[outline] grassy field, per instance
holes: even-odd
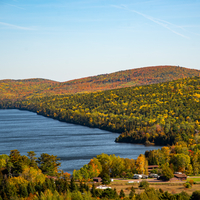
[[[193,181],[198,183],[199,181],[200,183],[200,177],[198,176],[199,177],[195,177],[187,178],[188,182],[189,180],[193,180]]]
[[[187,192],[190,196],[194,191],[199,190],[200,186],[200,184],[195,184],[191,187],[193,188],[185,188],[183,184],[186,182],[184,181],[181,182],[177,182],[172,183],[168,182],[164,182],[158,183],[160,182],[155,182],[153,183],[149,182],[149,186],[156,189],[162,189],[164,192],[167,191],[173,194],[177,194],[182,192],[183,191]],[[134,183],[128,183],[129,180],[115,180],[109,185],[113,190],[115,187],[119,195],[121,189],[123,189],[126,195],[128,195],[130,192],[132,185],[137,193],[140,193],[144,191],[143,189],[139,189],[139,183],[136,182],[138,181],[134,181]],[[188,178],[188,181],[192,179],[193,181],[198,183],[200,181],[200,177],[196,178]]]

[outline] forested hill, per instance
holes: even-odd
[[[182,141],[193,144],[196,143],[200,143],[200,77],[192,77],[194,78],[180,79],[175,81],[149,85],[123,88],[90,93],[82,93],[70,95],[57,95],[42,97],[28,98],[24,100],[19,100],[15,102],[7,101],[0,101],[0,108],[15,108],[24,109],[36,112],[39,114],[57,119],[63,121],[84,125],[91,127],[96,127],[116,132],[123,132],[119,138],[115,141],[122,142],[145,143],[153,143],[159,145],[163,145],[176,143],[178,141]]]
[[[13,101],[37,96],[39,97],[60,94],[71,94],[83,92],[91,92],[95,91],[129,87],[133,86],[146,85],[157,83],[165,82],[175,80],[182,78],[194,77],[195,76],[200,76],[200,70],[197,70],[180,67],[174,66],[158,66],[154,67],[147,67],[134,69],[107,74],[104,74],[96,76],[83,78],[65,82],[58,82],[45,79],[38,79],[16,80],[0,80],[0,100],[13,100]]]

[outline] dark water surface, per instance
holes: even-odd
[[[34,151],[37,155],[35,156],[39,157],[41,153],[46,153],[56,155],[61,159],[61,168],[66,172],[72,173],[74,169],[78,169],[89,162],[90,159],[101,153],[114,154],[117,156],[136,159],[142,152],[142,154],[147,150],[162,148],[158,146],[152,146],[146,147],[143,145],[120,143],[115,143],[114,140],[120,134],[94,128],[90,128],[58,121],[53,119],[38,115],[35,113],[13,109],[9,110],[0,110],[0,154],[9,154],[11,150],[18,149],[22,155],[27,155],[27,151]]]

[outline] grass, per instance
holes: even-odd
[[[160,182],[162,183],[157,182],[153,183],[154,182],[149,182],[150,189],[151,188],[153,188],[157,190],[161,188],[164,192],[167,191],[173,194],[177,194],[182,192],[183,191],[187,192],[190,196],[194,191],[199,190],[200,178],[200,177],[194,178],[188,178],[187,181],[192,180],[190,179],[195,180],[193,181],[198,183],[196,184],[195,184],[190,188],[185,188],[183,184],[185,183],[185,181],[176,183],[177,182],[172,183],[168,182]],[[129,183],[127,182],[131,180],[113,180],[115,181],[111,182],[109,186],[113,189],[116,188],[116,190],[118,193],[119,194],[121,189],[123,189],[126,196],[128,196],[130,192],[131,187],[133,187],[135,189],[136,193],[140,193],[144,191],[144,190],[139,188],[139,183],[136,182],[136,180],[134,180],[134,183]]]
[[[197,178],[197,177],[193,178],[187,178],[188,182],[189,180],[193,180],[195,182],[200,182],[200,177]]]

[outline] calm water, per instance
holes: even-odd
[[[31,112],[13,109],[11,110],[0,110],[0,154],[9,154],[11,150],[18,149],[22,155],[27,155],[27,151],[35,151],[38,157],[42,153],[46,153],[56,155],[61,159],[61,168],[66,172],[72,173],[74,169],[78,169],[89,162],[90,159],[101,153],[114,154],[117,156],[136,159],[139,154],[143,153],[147,150],[157,149],[162,147],[155,146],[145,147],[144,145],[140,145],[121,143],[115,143],[114,140],[120,134],[94,128],[90,128],[58,121],[53,119],[41,116]]]

